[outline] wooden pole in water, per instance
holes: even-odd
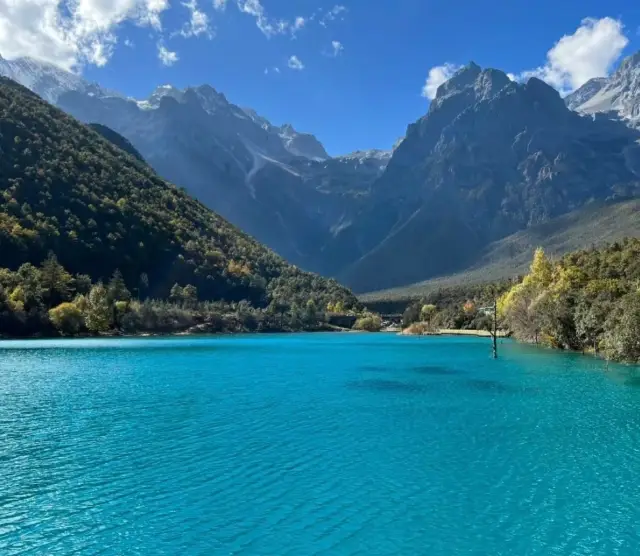
[[[493,330],[492,334],[493,350],[493,358],[496,359],[498,358],[497,343],[497,301],[498,300],[494,299],[493,312]]]
[[[484,307],[480,309],[486,315],[489,310],[492,310],[493,321],[489,330],[490,335],[492,339],[492,354],[494,359],[498,359],[497,334],[498,336],[497,319],[497,298],[494,292],[493,297],[494,302],[492,306]]]

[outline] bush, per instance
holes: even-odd
[[[380,316],[371,314],[360,318],[355,322],[354,329],[357,330],[371,332],[379,332],[382,327],[382,322]]]
[[[412,324],[404,330],[404,333],[408,335],[426,335],[430,333],[429,327],[425,323],[417,322]]]
[[[48,311],[49,318],[52,323],[59,332],[65,335],[73,335],[78,333],[84,326],[84,316],[80,308],[73,303],[65,302]]]

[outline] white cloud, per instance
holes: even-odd
[[[157,30],[161,30],[162,28],[160,17],[161,13],[169,8],[169,0],[141,0],[147,8],[141,15],[140,18],[141,23],[146,24]],[[102,0],[87,0],[93,3],[104,1]],[[133,0],[116,0],[120,2],[127,1],[125,2],[130,2]]]
[[[228,0],[213,0],[213,4],[215,9],[219,11],[223,11],[226,9],[227,1]]]
[[[189,10],[190,14],[190,19],[179,33],[181,35],[186,38],[204,35],[209,38],[213,37],[212,29],[210,29],[208,16],[198,8],[197,0],[190,0],[186,2],[183,2],[183,6]]]
[[[296,56],[294,55],[289,58],[288,63],[288,67],[294,70],[298,70],[299,71],[304,69],[305,67],[301,60]]]
[[[118,26],[128,20],[140,25],[161,29],[160,15],[168,8],[168,0],[0,0],[0,53],[7,58],[28,56],[49,62],[66,69],[73,69],[86,63],[104,66],[108,61],[117,41],[115,34]]]
[[[280,29],[282,22],[271,22],[268,17],[264,8],[260,2],[260,0],[237,0],[238,9],[242,12],[252,16],[256,19],[256,24],[265,36],[269,37],[282,32]]]
[[[94,39],[88,46],[86,50],[85,56],[88,63],[101,67],[107,64],[113,52],[114,46],[116,42],[115,36],[110,35],[102,38],[102,40]]]
[[[336,57],[340,55],[344,49],[344,47],[341,42],[335,40],[333,41],[332,42],[332,56]]]
[[[422,91],[422,96],[431,100],[435,98],[438,87],[451,78],[460,68],[461,66],[450,63],[446,63],[443,65],[431,68]]]
[[[129,38],[125,39],[123,45],[129,48],[134,48],[135,46],[135,45]]]
[[[236,0],[237,7],[242,12],[255,18],[257,26],[264,35],[269,38],[275,35],[282,35],[290,32],[293,38],[295,34],[306,26],[307,20],[303,16],[298,16],[292,21],[284,19],[274,19],[269,16],[264,7],[259,0]]]
[[[301,16],[297,16],[291,25],[291,34],[292,38],[296,37],[297,32],[304,28],[307,22],[305,18]]]
[[[162,43],[158,43],[157,47],[158,49],[158,58],[164,66],[171,66],[179,61],[179,57],[177,53],[173,51],[169,51]]]
[[[323,15],[322,15],[319,22],[321,26],[327,27],[328,23],[335,20],[339,18],[341,19],[345,18],[343,14],[348,10],[344,5],[336,5]]]
[[[512,73],[507,73],[507,77],[512,81],[517,81],[517,79],[518,79],[516,75]]]
[[[336,5],[325,13],[318,9],[309,16],[305,17],[301,16],[297,16],[291,20],[287,19],[277,19],[270,16],[260,0],[235,0],[237,6],[240,12],[252,16],[255,20],[257,26],[264,35],[268,38],[277,35],[281,35],[289,33],[295,38],[297,32],[308,26],[309,23],[319,19],[319,23],[324,26],[329,22],[335,20],[340,17],[342,20],[342,14],[348,10],[344,5]],[[224,9],[227,0],[213,0],[215,9]]]
[[[613,65],[620,57],[629,40],[624,34],[622,22],[609,17],[600,19],[588,18],[583,20],[580,27],[571,35],[565,35],[548,51],[546,64],[533,70],[523,72],[521,78],[528,78],[534,76],[542,79],[563,93],[567,93],[579,87],[591,78],[607,76]]]

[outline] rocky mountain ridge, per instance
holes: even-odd
[[[0,72],[9,74],[81,121],[107,127],[126,138],[148,163],[164,177],[181,186],[201,201],[296,264],[327,274],[337,271],[335,260],[325,261],[321,253],[325,245],[332,242],[336,231],[351,222],[357,205],[367,196],[371,183],[382,173],[388,157],[377,152],[344,157],[330,158],[314,136],[297,132],[291,125],[275,126],[250,109],[243,109],[229,102],[225,96],[208,85],[179,89],[169,85],[159,86],[146,100],[138,100],[115,94],[52,66],[28,59],[0,62]]]
[[[640,127],[640,52],[639,52],[624,59],[617,70],[608,78],[592,79],[565,99],[568,106],[572,109],[586,115],[602,113],[616,116],[624,121],[629,125],[635,127]]]
[[[139,101],[90,89],[70,78],[44,92],[57,91],[56,104],[82,121],[102,124],[125,136],[158,173],[175,183],[292,262],[310,270],[336,276],[360,292],[388,288],[462,270],[472,265],[487,244],[595,202],[632,198],[640,194],[639,133],[636,129],[639,54],[626,60],[610,79],[593,80],[564,100],[554,89],[534,77],[526,83],[512,82],[504,72],[470,63],[439,88],[427,114],[411,125],[392,151],[364,151],[331,158],[313,135],[300,134],[290,126],[275,126],[252,110],[231,104],[224,95],[207,85],[180,90],[168,85],[157,88],[147,100]],[[44,81],[31,79],[36,93]],[[586,110],[596,104],[605,111]]]
[[[214,301],[249,301],[256,307],[267,307],[274,299],[303,305],[310,299],[320,308],[333,301],[355,304],[353,295],[334,281],[300,271],[181,190],[157,176],[149,166],[121,148],[123,139],[99,129],[93,130],[44,101],[14,81],[0,76],[0,173],[3,177],[0,187],[0,242],[3,268],[17,269],[24,264],[39,265],[51,252],[72,274],[88,274],[93,281],[107,281],[118,268],[121,277],[133,292],[145,275],[144,286],[150,296],[167,299],[174,284],[195,286],[199,299]],[[41,294],[20,297],[33,304]]]
[[[569,110],[556,90],[534,77],[524,84],[514,83],[502,71],[481,68],[472,62],[439,88],[426,116],[410,126],[406,138],[395,152],[382,176],[375,182],[368,207],[359,216],[353,234],[366,239],[363,255],[339,276],[360,291],[372,291],[461,270],[473,263],[475,257],[488,243],[578,208],[593,201],[629,198],[640,195],[640,157],[637,132],[618,121],[582,116]]]

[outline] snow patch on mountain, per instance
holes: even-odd
[[[321,143],[313,135],[296,131],[290,124],[286,124],[277,129],[277,132],[287,150],[295,156],[300,156],[314,160],[319,162],[328,159],[329,157]]]
[[[55,103],[62,94],[71,91],[79,91],[92,96],[104,97],[111,96],[119,96],[117,93],[104,89],[95,83],[88,82],[78,75],[61,69],[49,63],[26,57],[17,58],[12,60],[3,59],[0,55],[0,75],[10,78],[31,90],[50,103]]]
[[[359,166],[364,165],[378,165],[381,171],[385,169],[389,162],[393,154],[393,150],[389,150],[371,149],[372,150],[357,151],[344,155],[336,157],[336,159],[344,163],[354,164]]]
[[[640,126],[640,52],[639,52],[624,59],[617,71],[608,78],[589,81],[575,92],[567,97],[565,101],[569,107],[583,114],[613,113],[634,127]]]
[[[252,120],[263,129],[271,133],[277,134],[280,138],[286,150],[294,156],[300,156],[314,161],[321,162],[330,158],[323,146],[317,138],[311,134],[298,132],[291,124],[285,124],[279,127],[274,125],[265,118],[259,115],[255,110],[248,108],[242,108],[243,112]]]
[[[572,110],[576,110],[595,95],[606,86],[608,81],[607,78],[593,78],[588,81],[581,87],[572,93],[565,97],[565,102],[568,108]]]

